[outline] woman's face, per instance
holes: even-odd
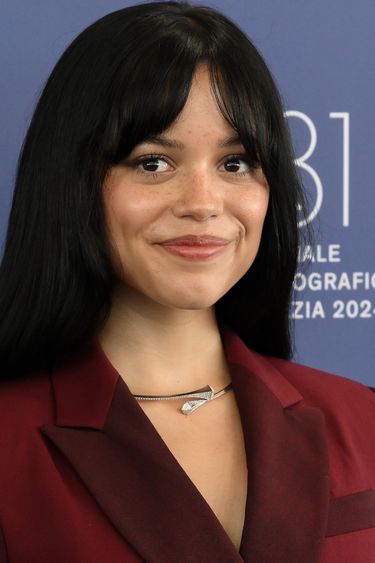
[[[110,170],[104,186],[104,204],[108,229],[121,263],[121,283],[134,289],[142,298],[169,307],[183,309],[200,309],[210,307],[242,277],[252,264],[258,250],[269,198],[269,190],[261,169],[252,170],[247,163],[245,151],[235,132],[220,114],[210,88],[208,70],[202,65],[196,73],[185,107],[174,123],[158,137],[149,139],[136,146],[126,160]]]

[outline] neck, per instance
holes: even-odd
[[[188,392],[210,384],[216,391],[226,386],[230,380],[214,310],[213,308],[198,310],[186,310],[167,308],[153,302],[147,302],[144,297],[127,288],[126,293],[117,292],[114,296],[111,313],[103,329],[98,336],[103,351],[124,380],[133,394],[142,395],[167,395]]]

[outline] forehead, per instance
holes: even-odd
[[[242,140],[237,144],[246,148],[247,152],[256,160],[257,156],[256,126],[253,121],[254,116],[249,103],[249,87],[243,95],[237,81],[231,79],[231,74],[219,65],[201,62],[190,71],[177,66],[166,80],[157,81],[151,93],[142,80],[132,91],[132,98],[129,94],[119,95],[120,110],[112,114],[119,117],[119,122],[110,130],[117,130],[118,134],[114,136],[115,148],[112,163],[116,164],[132,152],[134,148],[147,142],[148,139],[163,136],[185,144],[204,139],[211,144],[219,145],[236,136]],[[234,145],[233,141],[228,144]]]
[[[176,118],[164,132],[166,134],[179,134],[190,135],[199,134],[211,137],[217,136],[221,138],[223,145],[225,140],[229,144],[233,144],[233,140],[239,138],[234,130],[224,118],[219,108],[212,88],[209,70],[205,65],[200,65],[197,69],[193,77],[189,93],[185,104],[180,113]]]

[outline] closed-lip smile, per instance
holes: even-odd
[[[195,235],[190,234],[164,240],[159,243],[164,249],[170,253],[191,261],[206,261],[216,256],[222,252],[231,241],[227,239],[210,235]]]
[[[191,234],[165,240],[160,243],[166,245],[189,245],[194,246],[217,245],[225,245],[231,242],[227,239],[210,235],[189,235]]]

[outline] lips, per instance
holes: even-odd
[[[220,246],[228,244],[230,241],[224,238],[206,235],[185,235],[175,238],[166,240],[161,243],[163,245],[174,245],[197,246],[211,246],[215,245]]]
[[[175,255],[190,261],[208,261],[222,253],[231,241],[225,238],[206,235],[186,235],[166,240],[159,244],[168,252]]]

